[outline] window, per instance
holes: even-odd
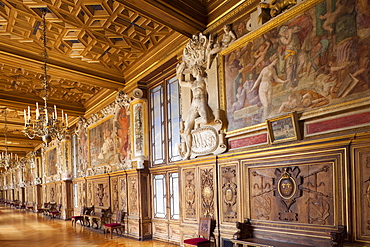
[[[169,174],[170,180],[170,202],[171,208],[170,206],[171,213],[170,211],[171,219],[173,219],[180,220],[180,214],[179,195],[179,180],[178,173],[171,173]]]
[[[153,177],[154,196],[153,194],[154,200],[154,218],[168,218],[168,215],[170,215],[170,220],[180,220],[179,190],[179,180],[178,173],[167,173],[163,174],[155,175]],[[169,207],[166,206],[169,205]]]
[[[177,148],[180,143],[180,127],[181,119],[180,90],[178,81],[175,76],[169,79],[164,81],[150,90],[151,134],[151,138],[152,164],[154,165],[165,164],[171,162],[177,161],[181,159],[178,148]]]
[[[166,199],[166,180],[164,175],[155,175],[154,178],[154,217],[161,218],[166,218],[166,204],[167,206]]]

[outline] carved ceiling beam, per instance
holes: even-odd
[[[7,138],[8,142],[20,142],[25,145],[27,145],[24,143],[34,144],[38,144],[42,143],[41,139],[40,138],[34,139],[30,139],[26,136],[24,134],[18,135],[10,135],[8,134]],[[0,141],[4,135],[4,133],[0,133]]]
[[[14,153],[27,152],[34,151],[34,147],[32,146],[27,147],[23,146],[21,146],[18,144],[7,144],[8,149],[8,153]],[[6,148],[6,145],[4,144],[0,144],[0,152],[5,152]]]
[[[165,0],[116,0],[119,2],[137,11],[142,13],[151,18],[167,26],[188,37],[190,37],[194,34],[201,32],[206,28],[207,22],[207,17],[206,8],[200,1],[192,0],[181,1]]]
[[[0,93],[0,105],[8,107],[15,110],[23,112],[23,110],[27,108],[29,106],[31,106],[31,110],[35,110],[35,102],[43,103],[41,102],[44,101],[40,98],[32,97],[29,96],[25,97],[21,95],[12,95],[8,94]],[[80,105],[74,104],[71,101],[70,103],[66,102],[61,103],[60,101],[56,101],[52,99],[48,100],[48,105],[52,106],[57,104],[58,110],[63,110],[68,114],[72,116],[77,116],[84,115],[85,111],[84,107]]]

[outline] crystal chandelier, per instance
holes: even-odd
[[[11,168],[14,167],[18,164],[19,160],[19,158],[17,154],[9,153],[8,151],[7,128],[7,114],[6,107],[3,112],[4,114],[4,131],[5,149],[5,154],[3,151],[0,155],[0,167],[5,168],[3,169],[7,170]]]
[[[41,137],[45,145],[48,145],[49,142],[56,138],[60,140],[64,139],[69,132],[68,125],[68,117],[66,113],[65,115],[62,109],[61,114],[61,120],[58,116],[57,110],[56,106],[52,107],[48,106],[47,102],[49,95],[48,90],[49,90],[47,70],[48,70],[47,61],[48,55],[47,51],[46,20],[46,13],[49,11],[45,8],[41,9],[42,13],[42,22],[43,58],[43,64],[42,68],[43,72],[42,82],[44,91],[45,93],[43,98],[44,102],[44,106],[39,106],[38,102],[36,102],[36,110],[35,119],[31,115],[30,106],[28,106],[28,111],[24,110],[24,131],[25,135],[32,139],[36,137]]]

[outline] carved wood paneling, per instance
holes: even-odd
[[[119,196],[120,204],[120,208],[125,212],[127,212],[128,208],[127,207],[127,202],[128,198],[127,193],[127,181],[126,177],[122,177],[124,178],[120,178],[120,198]]]
[[[221,185],[220,191],[221,197],[220,195],[221,200],[220,205],[221,203],[221,222],[236,222],[238,217],[238,192],[237,169],[237,165],[235,164],[233,165],[224,165],[220,167],[220,179]]]
[[[140,232],[139,224],[137,220],[128,220],[128,234],[134,236],[139,236]]]
[[[85,181],[80,181],[82,182],[77,183],[78,197],[78,207],[84,206],[87,205],[86,196],[86,185]]]
[[[119,195],[118,182],[118,178],[111,178],[111,188],[112,206],[112,211],[120,210],[119,205]]]
[[[139,210],[138,191],[138,184],[137,177],[135,176],[129,176],[128,179],[128,198],[129,206],[128,204],[129,211],[128,209],[129,215],[137,215],[139,214]]]
[[[355,228],[356,236],[356,240],[363,240],[370,241],[370,148],[368,147],[361,148],[355,149],[354,162],[353,166],[354,168],[354,179],[351,181],[355,189],[355,200],[354,205],[356,214],[354,216],[354,220],[356,223],[356,230]]]
[[[156,219],[158,220],[153,220],[152,224],[153,226],[153,236],[155,236],[157,238],[164,239],[168,239],[169,235],[169,232],[168,221],[164,220]]]
[[[214,169],[212,168],[200,168],[201,194],[201,216],[204,217],[209,217],[214,218],[215,214],[215,200],[214,173]]]
[[[320,162],[311,164],[284,166],[279,166],[264,168],[253,168],[248,169],[249,189],[250,193],[248,198],[251,206],[251,219],[263,220],[305,223],[306,224],[333,225],[335,216],[334,201],[334,188],[333,179],[337,177],[334,171],[334,162]]]
[[[184,169],[183,172],[183,181],[182,185],[183,189],[182,188],[183,193],[182,194],[184,198],[183,203],[184,214],[184,218],[187,220],[196,220],[197,218],[196,201],[196,179],[195,168],[191,168],[189,169]]]
[[[88,181],[87,184],[87,198],[86,196],[87,202],[87,206],[90,207],[93,205],[94,205],[94,203],[93,198],[94,200],[93,193],[93,186],[91,181]]]
[[[94,184],[94,205],[97,206],[101,206],[105,207],[110,206],[110,202],[109,201],[110,195],[109,190],[108,181],[95,181]]]

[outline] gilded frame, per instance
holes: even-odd
[[[300,136],[298,126],[297,115],[294,111],[293,113],[288,114],[274,118],[266,120],[266,124],[268,129],[269,137],[271,143],[277,143],[298,140]]]
[[[114,155],[114,140],[113,133],[114,135],[113,123],[114,123],[113,119],[113,115],[110,115],[88,127],[88,155],[89,163],[90,167],[99,165],[103,165],[108,163],[113,159]],[[108,150],[102,151],[104,145],[109,146]]]
[[[136,99],[131,104],[130,117],[132,133],[131,135],[132,151],[132,159],[146,159],[148,156],[148,146],[144,144],[148,142],[148,129],[147,122],[148,124],[147,113],[147,101],[143,99]]]

